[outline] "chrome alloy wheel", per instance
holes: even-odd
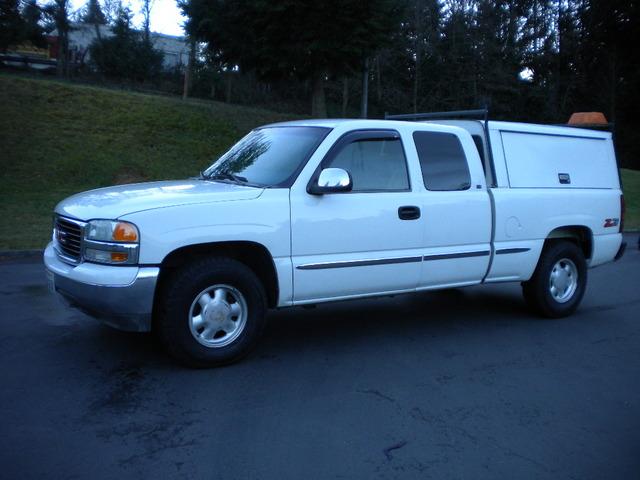
[[[198,342],[207,348],[219,348],[230,344],[240,336],[246,326],[248,308],[244,296],[236,289],[228,285],[215,285],[205,289],[197,295],[189,310],[189,325],[191,333]]]
[[[571,299],[575,293],[578,287],[578,270],[574,262],[567,258],[561,258],[552,268],[549,280],[549,291],[554,300],[559,303],[565,303]]]

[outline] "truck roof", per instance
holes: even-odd
[[[405,124],[427,123],[431,125],[439,125],[446,128],[447,127],[456,126],[456,122],[476,122],[485,123],[481,120],[449,120],[440,122],[436,120],[426,121],[415,121],[364,119],[303,119],[293,121],[281,122],[265,125],[265,127],[286,126],[310,126],[332,128],[349,123],[356,128],[368,128],[372,127],[381,128],[393,128],[394,125]],[[560,125],[547,125],[515,122],[497,121],[489,121],[489,128],[504,131],[522,132],[552,135],[597,138],[607,139],[611,137],[611,133],[596,130]]]
[[[390,126],[397,125],[398,121],[367,119],[305,119],[301,120],[274,123],[265,126],[267,127],[282,126],[309,126],[335,128],[340,125],[348,124],[352,124],[357,127],[371,127]],[[403,123],[413,123],[411,122],[400,122]]]

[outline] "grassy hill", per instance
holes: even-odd
[[[269,111],[195,100],[185,102],[175,98],[103,89],[48,80],[31,79],[0,73],[0,250],[43,248],[50,237],[52,209],[59,200],[75,192],[120,183],[160,179],[183,178],[195,175],[251,128],[259,125],[294,118]],[[640,228],[640,172],[623,171],[628,228]]]
[[[255,126],[294,118],[269,111],[195,100],[185,102],[177,98],[134,93],[0,74],[0,250],[11,249],[43,248],[50,237],[52,210],[57,202],[74,192],[121,183],[161,179],[183,178],[196,175],[242,136]]]

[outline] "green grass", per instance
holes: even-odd
[[[143,94],[76,85],[70,83],[0,74],[0,250],[43,248],[50,236],[52,210],[57,202],[73,193],[93,188],[135,181],[181,178],[196,175],[243,135],[255,126],[294,118],[289,115],[219,103]]]
[[[625,198],[626,211],[625,220],[625,230],[636,230],[640,229],[640,171],[622,169],[622,176],[623,190]]]

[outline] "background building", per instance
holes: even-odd
[[[163,64],[166,69],[183,68],[187,65],[189,54],[189,46],[184,37],[167,35],[162,33],[150,32],[150,38],[154,48],[163,53]],[[90,60],[90,54],[89,47],[97,37],[95,25],[80,23],[78,24],[73,24],[69,34],[69,51],[71,63],[80,64],[87,64]],[[57,45],[58,39],[57,31],[55,30],[47,37],[50,44],[50,58],[56,59],[58,49]],[[100,36],[103,38],[114,36],[109,25],[98,25]]]

